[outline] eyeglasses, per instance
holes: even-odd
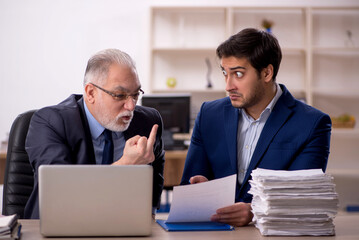
[[[115,100],[120,101],[127,100],[128,97],[130,97],[135,101],[141,99],[144,93],[144,92],[141,88],[137,93],[131,94],[116,94],[101,87],[95,84],[90,82],[90,84],[101,90],[106,93],[112,96]]]

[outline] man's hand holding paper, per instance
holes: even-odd
[[[235,197],[236,175],[232,175],[227,177],[201,183],[175,187],[173,193],[173,199],[170,212],[166,223],[181,222],[204,222],[211,221],[211,217],[215,214],[217,210],[227,206],[233,205]]]
[[[216,210],[216,213],[211,216],[211,221],[225,223],[234,226],[244,226],[251,222],[253,217],[253,213],[251,211],[251,204],[249,203],[238,202],[228,206],[222,207]],[[205,177],[200,175],[197,175],[190,178],[190,182],[191,184],[202,183],[207,181],[209,180]]]
[[[215,214],[211,217],[211,221],[226,223],[233,226],[243,226],[247,225],[251,222],[253,217],[253,213],[251,211],[251,203],[238,202],[234,204],[229,206],[218,209],[217,208],[216,214]]]

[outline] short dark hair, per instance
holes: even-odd
[[[271,63],[273,66],[273,80],[275,81],[279,68],[282,57],[281,49],[278,41],[272,33],[271,33],[253,28],[247,28],[242,30],[225,41],[219,45],[216,51],[217,57],[221,58],[226,57],[246,58],[250,63],[257,71],[258,74]]]

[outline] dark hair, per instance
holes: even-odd
[[[257,71],[258,74],[260,74],[261,70],[271,64],[273,65],[273,80],[275,81],[279,68],[282,57],[281,49],[278,41],[273,34],[267,32],[252,28],[247,28],[232,36],[227,40],[218,46],[216,53],[219,58],[227,57],[246,58],[250,63]]]

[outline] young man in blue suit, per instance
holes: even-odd
[[[251,204],[252,196],[248,194],[250,175],[255,168],[260,168],[280,170],[291,170],[320,168],[325,172],[329,152],[331,128],[331,121],[329,116],[295,99],[284,85],[276,83],[276,79],[282,56],[278,41],[272,34],[255,29],[245,29],[234,35],[220,45],[216,51],[225,80],[228,97],[203,104],[196,120],[182,178],[182,184],[197,183],[219,178],[234,174],[238,175],[235,204],[221,208],[212,216],[212,220],[238,226],[245,226],[252,221]]]
[[[154,210],[159,207],[163,183],[164,152],[162,138],[162,120],[160,114],[154,109],[135,105],[137,101],[143,93],[134,62],[128,54],[116,49],[108,49],[95,54],[88,62],[84,79],[84,95],[72,95],[61,103],[57,105],[44,108],[37,111],[32,117],[26,141],[26,149],[29,159],[34,171],[34,188],[25,208],[24,218],[39,218],[38,181],[38,167],[43,164],[105,164],[124,165],[149,164],[153,166],[153,206]]]

